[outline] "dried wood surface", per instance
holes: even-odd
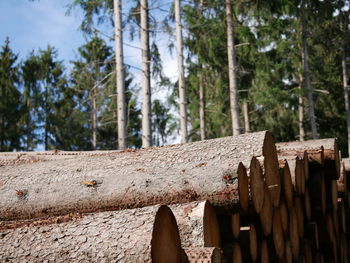
[[[62,223],[24,226],[13,229],[4,229],[0,231],[0,262],[46,262],[91,262],[180,262],[181,247],[179,234],[174,216],[168,207],[156,205],[148,207],[112,212],[104,212],[84,215],[80,218],[74,218],[70,221]]]
[[[88,212],[141,207],[161,203],[165,204],[186,202],[200,200],[208,200],[215,205],[232,205],[238,202],[238,191],[237,168],[240,162],[248,166],[253,156],[263,158],[266,177],[273,172],[278,163],[274,144],[270,132],[260,132],[197,142],[186,144],[109,153],[102,156],[78,156],[73,159],[57,160],[27,164],[17,165],[15,169],[11,166],[0,167],[0,219],[31,218],[53,215],[66,214],[72,212]],[[269,190],[274,189],[274,185],[270,185]]]
[[[219,226],[215,211],[212,205],[207,201],[202,201],[198,202],[193,202],[182,204],[175,204],[170,206],[170,207],[174,214],[177,222],[180,234],[181,242],[182,246],[187,247],[221,247],[221,242]]]

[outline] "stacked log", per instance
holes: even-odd
[[[326,139],[301,142],[274,143],[271,133],[265,131],[179,145],[119,151],[79,152],[10,153],[0,154],[0,261],[15,262],[21,261],[86,262],[106,261],[135,262],[349,262],[350,189],[347,183],[350,178],[350,160],[340,158],[337,139]]]

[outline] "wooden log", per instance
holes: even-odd
[[[293,263],[293,257],[292,252],[291,243],[289,239],[287,239],[285,243],[285,249],[284,262],[287,263]]]
[[[305,190],[305,179],[304,164],[303,160],[299,159],[299,157],[294,157],[292,156],[287,159],[283,159],[287,161],[289,166],[291,179],[293,187],[296,193],[300,195],[303,195]],[[286,158],[284,155],[282,158]]]
[[[288,161],[285,159],[279,161],[280,168],[281,184],[281,194],[284,198],[286,202],[289,209],[291,209],[293,206],[293,186],[291,174]]]
[[[304,252],[305,258],[305,262],[308,263],[313,263],[313,254],[312,249],[308,240],[304,240],[303,245]]]
[[[324,150],[323,146],[316,143],[315,144],[315,140],[310,140],[306,141],[297,141],[285,142],[277,143],[276,146],[278,155],[288,156],[299,156],[297,157],[302,158],[305,156],[304,153],[306,150],[309,162],[315,162],[319,164],[324,165]]]
[[[245,211],[247,211],[249,206],[249,199],[250,201],[249,194],[249,185],[246,167],[244,165],[241,161],[238,166],[237,172],[238,178],[238,186],[239,200],[241,208]]]
[[[298,221],[296,213],[294,208],[290,211],[289,216],[289,239],[291,243],[293,258],[294,259],[296,260],[298,258],[299,254],[299,246],[300,246],[299,242],[299,238]]]
[[[219,248],[211,247],[185,247],[183,248],[187,256],[188,263],[221,263],[222,261],[222,253],[220,249]]]
[[[243,257],[244,261],[248,261],[248,259],[253,262],[257,262],[258,252],[257,233],[254,224],[252,224],[249,226],[241,227],[240,231],[240,235],[239,242],[241,246],[241,250]]]
[[[272,234],[273,232],[273,237],[275,252],[277,256],[280,260],[282,260],[284,256],[285,244],[285,240],[283,230],[282,222],[279,210],[275,210],[273,214],[273,227]]]
[[[253,203],[256,213],[260,213],[262,209],[265,195],[265,188],[264,183],[263,172],[259,162],[254,156],[251,160],[250,167],[250,186],[252,199]]]
[[[1,177],[0,181],[0,219],[32,218],[53,215],[67,214],[71,212],[85,212],[122,209],[140,207],[161,203],[166,204],[191,202],[189,201],[208,200],[217,206],[230,206],[238,204],[239,197],[238,193],[237,170],[240,162],[248,166],[252,156],[258,157],[263,160],[266,180],[270,193],[276,193],[279,188],[278,163],[276,151],[271,134],[267,131],[178,145],[130,150],[110,154],[102,156],[83,156],[72,159],[20,165],[15,168],[6,166],[0,168]],[[279,197],[273,200],[277,203]],[[24,194],[19,196],[18,191]]]
[[[348,233],[348,221],[347,217],[346,206],[345,202],[343,198],[339,198],[338,201],[338,216],[342,232],[344,233]]]
[[[306,213],[304,213],[307,220],[307,221],[311,220],[312,213],[311,202],[309,191],[309,190],[307,187],[305,190],[304,198],[303,196],[304,202],[304,212]]]
[[[325,178],[322,167],[318,165],[314,165],[310,165],[310,167],[309,190],[311,202],[312,212],[312,217],[314,218],[318,218],[324,216],[326,212],[326,198],[327,200],[326,189]]]
[[[216,247],[220,248],[221,244],[220,231],[218,221],[213,207],[209,201],[196,201],[191,203],[179,204],[174,204],[169,206],[173,212],[175,216],[178,226],[180,234],[181,242],[182,246],[187,247],[193,246],[194,247]]]
[[[262,229],[263,230],[263,234],[266,236],[270,235],[272,228],[272,221],[273,215],[272,202],[270,196],[270,194],[267,188],[267,186],[265,186],[265,196],[262,209],[259,215],[260,220]]]
[[[286,238],[288,237],[289,229],[289,219],[288,210],[286,205],[284,201],[282,200],[280,203],[279,209],[278,209],[280,214],[284,236]]]
[[[313,251],[318,251],[320,247],[319,242],[318,226],[317,223],[313,222],[308,222],[305,226],[305,238],[309,241]]]
[[[0,234],[0,262],[42,262],[46,260],[52,262],[127,262],[181,262],[181,246],[179,233],[174,215],[167,206],[156,205],[148,207],[112,212],[105,212],[90,214],[62,223],[23,226],[19,226],[14,229],[1,229]]]
[[[270,262],[269,251],[268,246],[266,240],[263,240],[261,244],[261,263],[268,263]]]
[[[297,215],[298,228],[299,238],[303,238],[304,234],[304,213],[303,204],[300,196],[295,196],[294,203],[295,203],[295,207],[296,217]]]
[[[349,261],[349,256],[347,242],[345,235],[344,234],[341,236],[340,243],[340,262],[343,263],[348,263]]]
[[[241,263],[245,262],[243,260],[241,249],[241,248],[240,244],[238,242],[236,243],[235,243],[233,247],[232,262],[235,263]]]
[[[233,236],[235,239],[239,239],[238,238],[240,234],[240,230],[241,226],[240,221],[240,215],[239,213],[235,213],[231,215],[231,227]]]

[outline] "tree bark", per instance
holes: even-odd
[[[213,247],[185,247],[184,250],[186,254],[188,259],[188,263],[200,263],[198,262],[207,263],[221,263],[222,261],[222,254],[220,250],[220,249]]]
[[[318,139],[317,125],[316,121],[314,101],[313,96],[310,77],[310,73],[308,59],[307,37],[307,20],[305,16],[305,1],[303,0],[302,3],[301,12],[302,40],[302,58],[303,62],[304,78],[308,101],[308,110],[309,118],[312,134],[312,138],[314,139]]]
[[[116,80],[117,90],[117,98],[118,120],[118,149],[123,150],[127,147],[127,126],[126,109],[125,86],[124,78],[123,53],[123,42],[122,19],[121,15],[122,11],[122,0],[114,0],[114,6],[115,28],[115,48],[116,56],[115,54],[116,66],[116,74],[117,82]]]
[[[278,165],[277,156],[273,140],[269,132],[259,132],[236,136],[196,142],[187,144],[137,150],[128,150],[100,156],[78,156],[74,159],[68,159],[19,165],[15,167],[9,166],[0,167],[0,214],[1,219],[20,218],[32,218],[50,215],[58,215],[73,212],[86,212],[141,207],[161,203],[165,204],[174,203],[181,203],[199,200],[208,200],[214,205],[232,207],[238,203],[238,185],[237,170],[240,162],[248,165],[253,155],[265,161],[265,173],[274,172],[274,166]],[[18,196],[15,190],[26,192],[25,196]]]
[[[200,102],[199,100],[200,106],[200,129],[201,140],[205,140],[206,139],[205,126],[205,99],[204,80],[204,75],[202,71],[200,74],[199,93]],[[202,68],[203,70],[203,67]]]
[[[141,38],[142,60],[142,78],[141,76],[142,89],[142,147],[148,147],[152,145],[151,115],[151,98],[150,75],[150,62],[149,39],[149,29],[148,4],[148,0],[140,0],[141,22]]]
[[[91,96],[92,110],[92,145],[92,149],[95,150],[96,150],[97,140],[97,116],[96,99],[96,88],[93,88]]]
[[[349,96],[348,86],[347,82],[348,78],[346,60],[346,41],[345,36],[343,40],[342,57],[342,69],[343,85],[344,95],[345,107],[347,123],[347,128],[348,148],[348,154],[350,157],[350,115]]]
[[[298,109],[299,127],[299,139],[300,141],[304,141],[305,139],[304,120],[304,100],[302,95],[299,95],[298,98]],[[300,89],[302,89],[301,83],[300,85]]]
[[[221,248],[221,243],[220,232],[217,218],[215,212],[214,207],[207,201],[200,201],[198,202],[194,202],[183,204],[175,204],[170,206],[170,207],[174,214],[178,225],[181,239],[181,244],[185,247],[214,247]]]
[[[180,115],[180,121],[181,139],[181,143],[185,143],[188,142],[187,121],[187,105],[186,92],[184,72],[183,53],[183,40],[182,35],[181,12],[181,5],[180,0],[175,0],[175,10],[176,32],[177,55],[178,67],[178,75],[179,73],[178,82],[179,93]]]
[[[247,133],[251,132],[250,128],[249,113],[248,103],[247,100],[244,100],[243,105],[244,119],[245,129],[245,133]]]
[[[74,218],[67,222],[24,226],[18,226],[13,229],[0,229],[0,262],[44,262],[45,260],[57,262],[162,262],[181,262],[181,246],[179,234],[174,216],[168,206],[156,206],[112,212],[108,212],[89,214],[79,218]]]
[[[229,73],[229,81],[230,99],[230,103],[232,123],[232,130],[234,136],[240,134],[239,111],[237,85],[236,75],[237,69],[234,45],[234,30],[232,8],[232,0],[225,0],[226,6],[227,33],[227,45],[228,51]]]

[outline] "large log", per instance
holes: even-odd
[[[170,207],[174,214],[177,222],[180,234],[181,242],[182,246],[187,247],[216,247],[220,248],[221,244],[220,231],[218,221],[213,206],[207,201],[201,201],[199,202],[194,202],[182,204],[175,204],[170,206]]]
[[[219,248],[211,247],[185,247],[184,250],[187,256],[187,262],[190,263],[221,263],[222,261],[222,253],[220,249]]]
[[[304,150],[306,150],[310,161],[314,161],[319,163],[324,166],[324,170],[326,177],[329,177],[333,179],[338,179],[340,175],[340,161],[339,148],[337,139],[333,138],[327,138],[329,139],[324,139],[304,141],[301,142],[299,141],[280,143],[276,144],[277,149],[278,153],[290,151],[291,153],[294,151],[300,156]]]
[[[112,212],[104,212],[91,214],[63,223],[46,224],[40,225],[19,226],[13,229],[1,229],[0,234],[0,262],[45,262],[45,259],[49,262],[162,262],[181,262],[181,246],[179,233],[174,215],[168,207],[156,205],[148,207]]]
[[[82,156],[72,159],[50,161],[19,165],[15,167],[9,166],[0,167],[0,219],[32,218],[53,215],[65,214],[76,211],[81,212],[89,212],[141,207],[161,203],[165,204],[178,203],[201,200],[208,200],[213,204],[219,206],[231,206],[237,204],[239,199],[238,193],[237,170],[240,162],[248,166],[253,155],[264,162],[265,177],[271,194],[275,197],[274,202],[279,203],[279,183],[277,154],[271,134],[265,131],[261,132],[178,145],[122,151],[101,156]]]

